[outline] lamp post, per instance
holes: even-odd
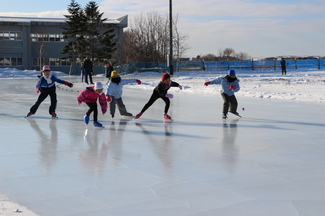
[[[173,36],[172,32],[173,33],[172,16],[172,0],[170,0],[169,3],[169,11],[170,27],[170,45],[169,62],[169,69],[170,75],[173,75]]]

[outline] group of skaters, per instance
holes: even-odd
[[[123,85],[130,83],[134,83],[141,84],[141,81],[137,79],[123,79],[119,76],[118,72],[113,70],[109,77],[109,81],[107,86],[106,93],[104,93],[104,88],[102,83],[100,82],[93,83],[90,78],[90,82],[94,85],[86,87],[78,94],[77,99],[78,104],[85,103],[89,108],[84,117],[85,124],[88,125],[90,120],[90,115],[93,114],[93,123],[94,127],[104,127],[98,120],[98,102],[104,115],[107,111],[109,102],[110,114],[111,118],[114,118],[116,107],[117,106],[121,116],[134,117],[127,110],[122,99],[123,90]],[[28,113],[26,117],[28,117],[35,114],[40,104],[50,95],[51,103],[49,109],[49,113],[53,118],[57,118],[56,109],[57,102],[55,82],[66,85],[71,88],[73,84],[64,80],[60,79],[54,74],[52,74],[49,65],[44,65],[41,76],[36,85],[36,93],[40,93],[39,97]],[[213,80],[205,82],[204,85],[217,84],[221,85],[222,89],[221,95],[223,100],[222,118],[227,119],[228,112],[241,117],[237,111],[238,103],[234,93],[240,91],[239,81],[237,78],[234,70],[230,70],[225,77],[219,77]],[[174,96],[167,91],[172,87],[176,87],[182,90],[182,86],[178,83],[171,80],[171,76],[167,73],[163,73],[160,82],[153,90],[152,94],[147,102],[139,113],[135,115],[135,119],[139,119],[150,106],[159,98],[163,100],[165,104],[163,115],[164,119],[168,120],[172,120],[171,116],[168,115],[170,104],[170,100]]]

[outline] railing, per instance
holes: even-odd
[[[226,61],[204,62],[196,62],[192,61],[188,62],[178,62],[174,63],[174,71],[210,71],[214,70],[221,71],[233,69],[250,70],[280,70],[281,68],[280,60],[251,60],[247,61]],[[161,73],[170,71],[166,63],[161,63],[151,62],[149,63],[132,63],[123,65],[117,68],[121,73],[148,72],[159,72]],[[317,58],[319,59],[300,59],[286,60],[287,69],[325,69],[325,59]]]

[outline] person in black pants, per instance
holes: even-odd
[[[282,71],[282,75],[286,75],[286,62],[284,58],[282,58],[280,62]]]
[[[90,84],[94,84],[92,79],[93,65],[92,61],[88,58],[90,57],[86,57],[86,59],[83,64],[83,68],[85,72],[85,81],[88,85],[89,84],[88,80],[88,76],[89,78]]]
[[[49,113],[53,118],[57,118],[57,116],[55,112],[57,103],[57,99],[55,82],[56,82],[69,86],[70,88],[73,87],[73,84],[63,80],[57,78],[55,74],[51,74],[50,68],[47,64],[43,66],[42,76],[40,77],[38,82],[36,86],[36,93],[40,93],[40,94],[38,98],[34,105],[30,108],[30,112],[28,113],[26,117],[28,117],[35,114],[38,108],[43,101],[44,101],[49,95],[51,100],[51,104],[49,108]]]
[[[164,118],[167,119],[171,120],[172,118],[167,114],[170,106],[170,98],[174,98],[172,94],[167,94],[167,92],[170,88],[171,87],[179,87],[181,90],[182,88],[183,87],[176,82],[171,81],[170,76],[168,73],[164,73],[163,75],[162,73],[162,79],[158,85],[155,88],[149,100],[145,105],[139,114],[137,114],[135,118],[137,119],[140,118],[143,113],[159,98],[161,98],[165,103],[164,114]]]

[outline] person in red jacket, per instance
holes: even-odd
[[[97,82],[96,81],[95,86],[90,86],[85,89],[81,91],[77,97],[78,103],[79,105],[83,102],[87,104],[89,107],[89,109],[84,117],[84,121],[87,126],[89,122],[90,115],[93,111],[93,125],[96,127],[103,127],[103,125],[102,124],[98,122],[98,118],[97,99],[98,99],[101,107],[102,113],[105,114],[107,110],[107,103],[105,95],[103,92],[103,86],[101,82]]]

